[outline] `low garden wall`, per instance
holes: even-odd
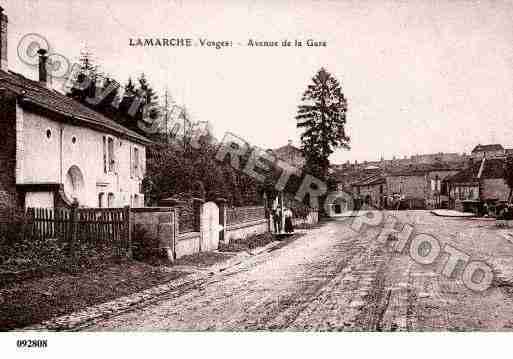
[[[225,230],[224,241],[225,244],[229,243],[230,240],[241,239],[247,238],[249,236],[265,233],[269,231],[269,223],[268,219],[264,219],[256,220],[228,225]]]
[[[184,256],[200,252],[201,232],[187,232],[185,233],[181,233],[176,237],[175,254],[175,258],[177,259]]]
[[[136,258],[156,254],[163,254],[167,256],[170,261],[174,261],[175,243],[175,235],[177,224],[177,209],[170,207],[147,207],[143,208],[132,208],[130,212],[132,231],[133,251]]]

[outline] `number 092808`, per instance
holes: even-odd
[[[26,339],[19,339],[21,340],[17,340],[16,344],[18,348],[46,348],[48,344],[46,339],[30,339],[24,340]]]

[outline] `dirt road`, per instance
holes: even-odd
[[[447,278],[440,274],[445,257],[429,266],[419,264],[412,260],[407,250],[400,253],[394,250],[391,241],[381,242],[375,239],[382,227],[370,227],[361,233],[351,229],[350,220],[328,222],[284,247],[255,257],[195,285],[157,304],[120,315],[96,324],[87,330],[358,330],[499,330],[513,327],[513,301],[508,288],[494,286],[483,293],[476,293],[466,288],[456,272],[455,278]],[[400,220],[412,224],[417,232],[432,233],[443,244],[450,243],[476,259],[487,259],[496,255],[513,255],[513,246],[489,221],[441,218],[422,211],[405,212],[395,214]]]

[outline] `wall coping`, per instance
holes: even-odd
[[[264,218],[264,219],[257,220],[246,222],[231,224],[226,226],[226,230],[228,231],[240,229],[249,227],[261,224],[266,223],[268,220]]]
[[[182,233],[177,235],[176,237],[178,241],[186,240],[189,239],[199,237],[201,237],[201,232],[185,232],[187,233]]]
[[[161,212],[171,212],[176,211],[176,208],[172,207],[141,207],[137,208],[130,208],[130,211],[134,213],[142,213]]]

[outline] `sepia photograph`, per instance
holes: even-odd
[[[412,340],[408,333],[462,333],[476,345],[486,345],[477,334],[495,332],[499,335],[513,331],[513,0],[342,0],[338,1],[126,0],[0,0],[0,309],[0,336],[13,352],[49,352],[73,331],[74,350],[87,352],[97,341],[123,333],[125,350],[149,340],[172,341],[186,335],[192,346],[204,340],[235,342],[234,334],[249,335],[241,355],[261,339],[280,342],[283,349],[330,337],[335,343],[358,341],[369,348],[381,340]]]

